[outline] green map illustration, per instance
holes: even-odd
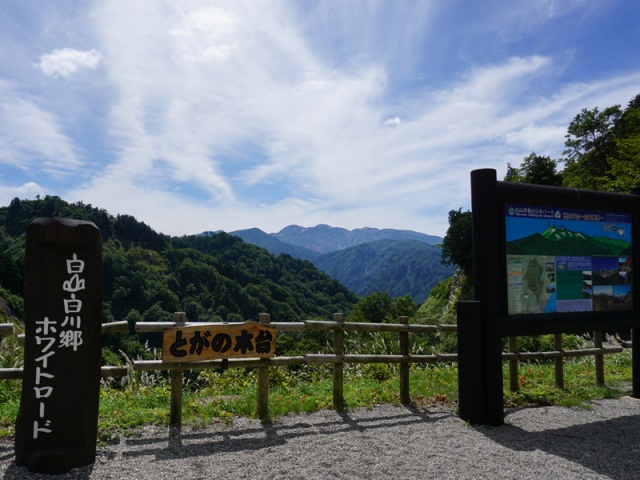
[[[550,256],[509,255],[507,264],[509,281],[508,298],[510,312],[527,313],[543,313],[555,289],[555,258]]]

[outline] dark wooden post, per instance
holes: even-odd
[[[604,386],[605,382],[604,367],[604,356],[601,352],[595,355],[595,362],[596,384],[600,386]],[[595,348],[602,349],[603,347],[603,331],[595,331],[593,335],[594,345]]]
[[[563,369],[564,361],[562,357],[557,357],[559,358],[554,358],[554,368],[555,386],[558,388],[564,389],[564,371]],[[562,334],[557,332],[554,336],[554,350],[562,352],[563,351]]]
[[[24,370],[20,408],[16,422],[15,452],[17,465],[24,465],[33,472],[56,474],[95,462],[100,384],[102,293],[101,238],[99,229],[91,222],[65,219],[39,218],[27,227],[25,267],[25,343]]]
[[[181,427],[182,419],[183,389],[184,369],[180,368],[171,371],[171,377],[170,423],[170,425],[173,429]],[[175,327],[184,326],[186,322],[186,313],[182,312],[175,312],[174,317]]]
[[[632,354],[632,398],[640,398],[640,328],[631,328]],[[633,269],[636,273],[640,264],[640,260],[638,256],[640,236],[640,218],[634,218],[632,227],[633,255]],[[633,298],[634,308],[637,309],[640,304],[640,294],[635,287],[638,283],[636,281],[633,288]],[[630,193],[634,195],[640,195],[640,187],[634,187]],[[637,280],[637,272],[635,276]]]
[[[403,404],[410,404],[409,374],[409,363],[408,359],[409,353],[409,346],[408,331],[401,331],[399,334],[399,340],[400,354],[404,357],[403,361],[400,365],[400,402]],[[399,324],[408,325],[408,316],[399,316]]]
[[[484,406],[485,392],[483,361],[482,325],[481,319],[482,315],[480,302],[474,301],[457,302],[457,319],[458,367],[459,413],[460,418],[473,424],[486,424],[485,404]]]
[[[268,400],[269,382],[269,365],[258,367],[257,390],[258,388],[257,397],[257,416],[262,420],[267,420],[269,416]],[[270,325],[270,314],[266,313],[259,313],[259,319],[260,323],[266,325]],[[268,363],[269,359],[261,359],[262,362]]]
[[[508,364],[509,366],[509,378],[510,390],[513,392],[517,392],[519,388],[518,367],[518,362],[519,364],[517,357],[509,360]],[[518,354],[517,337],[511,335],[508,339],[508,349],[510,353]]]
[[[499,319],[501,314],[500,307],[503,303],[502,292],[499,286],[503,280],[501,270],[496,266],[501,265],[504,252],[500,251],[501,241],[498,236],[499,226],[498,217],[503,218],[505,212],[498,212],[496,171],[491,168],[471,171],[472,229],[474,261],[473,265],[474,287],[474,299],[481,302],[481,326],[480,335],[476,340],[482,343],[482,357],[484,393],[485,424],[498,425],[504,423],[504,401],[503,390],[501,333]]]
[[[631,328],[632,364],[632,398],[640,398],[640,328]]]
[[[340,361],[333,364],[333,399],[334,409],[341,412],[344,408],[343,383],[343,362]],[[334,330],[334,354],[338,356],[343,355],[343,349],[344,331],[341,327]],[[333,320],[339,324],[344,323],[344,315],[341,313],[335,313],[333,316]]]

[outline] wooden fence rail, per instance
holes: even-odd
[[[181,423],[183,375],[184,370],[195,370],[229,368],[258,368],[258,395],[257,416],[262,419],[268,418],[269,368],[310,364],[333,364],[333,405],[338,411],[344,408],[343,386],[344,382],[343,364],[389,363],[399,365],[400,389],[400,401],[404,404],[410,403],[409,380],[409,364],[449,363],[459,361],[456,354],[409,355],[409,333],[420,334],[446,332],[457,333],[457,325],[410,325],[407,317],[399,317],[398,324],[345,322],[342,314],[335,314],[332,321],[309,320],[302,322],[270,322],[269,314],[260,314],[260,322],[276,328],[279,333],[311,331],[333,331],[333,353],[325,354],[310,353],[298,356],[286,356],[267,358],[236,358],[177,363],[165,363],[161,360],[143,360],[133,361],[130,367],[102,366],[102,377],[119,377],[127,375],[130,368],[134,371],[171,371],[171,391],[170,424],[175,427]],[[519,386],[518,365],[519,361],[544,360],[554,360],[555,386],[564,389],[563,359],[591,355],[595,357],[595,376],[597,385],[605,384],[603,355],[623,352],[624,347],[604,347],[602,332],[594,332],[594,348],[567,350],[562,349],[562,334],[554,334],[554,350],[542,352],[519,352],[516,337],[509,338],[508,351],[503,353],[503,360],[509,363],[509,386],[512,391],[517,391]],[[344,354],[344,332],[398,332],[399,354]],[[195,325],[187,322],[183,313],[177,311],[173,322],[136,322],[134,328],[137,333],[161,333],[166,328]],[[102,334],[130,331],[129,323],[125,321],[102,324]],[[0,380],[22,379],[22,368],[2,368],[0,372]],[[0,335],[15,335],[15,329],[12,324],[0,324]],[[19,342],[24,340],[23,335],[18,335]],[[631,347],[630,343],[623,346]]]

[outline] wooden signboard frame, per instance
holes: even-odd
[[[461,302],[458,306],[458,332],[460,417],[470,422],[497,425],[503,423],[502,350],[501,343],[503,337],[557,333],[577,333],[631,329],[633,334],[640,326],[640,223],[640,190],[636,189],[632,194],[622,194],[523,184],[497,181],[495,169],[484,169],[471,172],[474,272],[474,302]],[[513,206],[533,206],[533,215],[537,215],[536,208],[553,211],[602,212],[603,219],[610,215],[627,219],[631,228],[631,246],[624,256],[629,258],[630,299],[623,308],[597,311],[558,311],[535,313],[509,314],[509,277],[507,265],[507,219]],[[640,397],[640,352],[633,350],[633,397]]]

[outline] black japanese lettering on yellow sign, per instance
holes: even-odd
[[[246,322],[238,324],[203,324],[169,328],[164,330],[163,343],[163,362],[170,363],[196,361],[225,358],[266,358],[275,356],[275,350],[276,328],[256,322]]]

